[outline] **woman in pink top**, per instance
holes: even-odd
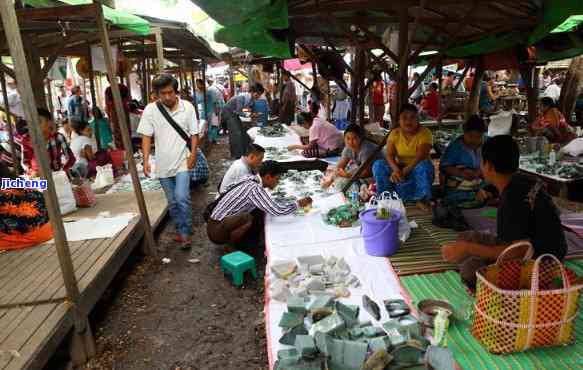
[[[303,151],[302,155],[308,158],[319,158],[339,155],[342,149],[343,143],[342,133],[331,123],[317,117],[317,111],[312,113],[304,112],[300,113],[299,118],[300,123],[304,128],[309,129],[309,143],[305,145],[290,145],[287,150],[292,150],[299,149]]]

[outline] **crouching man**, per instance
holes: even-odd
[[[266,161],[259,167],[259,177],[253,175],[244,177],[239,181],[229,185],[223,193],[211,214],[207,224],[207,234],[210,240],[217,244],[228,244],[232,247],[254,239],[264,232],[260,228],[263,212],[276,216],[290,215],[300,207],[305,207],[313,202],[309,197],[303,198],[294,203],[281,204],[273,200],[265,188],[274,189],[278,184],[280,175],[285,172],[277,161]]]

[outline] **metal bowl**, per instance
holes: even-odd
[[[419,302],[417,306],[419,315],[420,322],[424,325],[428,327],[433,327],[433,322],[434,318],[437,313],[436,308],[442,309],[448,312],[448,316],[450,316],[454,313],[454,309],[450,303],[446,301],[429,299],[426,299]]]

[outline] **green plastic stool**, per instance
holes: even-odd
[[[253,278],[257,279],[256,266],[255,259],[251,256],[241,251],[237,251],[223,256],[220,261],[221,271],[224,273],[229,273],[232,277],[233,283],[237,286],[241,286],[243,283],[244,272],[249,271],[250,269]]]

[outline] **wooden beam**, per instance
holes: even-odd
[[[41,75],[43,79],[46,78],[50,70],[54,64],[57,58],[58,58],[58,54],[55,53],[46,59],[43,67],[41,70]]]
[[[432,69],[437,65],[437,63],[438,59],[434,58],[435,59],[430,60],[428,64],[425,69],[420,76],[420,77],[408,91],[408,98],[415,91],[424,80]]]
[[[42,21],[53,20],[58,21],[62,19],[65,19],[73,21],[77,18],[88,19],[93,19],[96,14],[98,6],[94,3],[93,4],[66,6],[35,8],[26,8],[17,10],[17,15],[19,19],[30,20],[38,20]]]
[[[113,64],[111,47],[108,34],[107,26],[102,11],[102,7],[98,8],[97,21],[108,75],[110,79],[110,85],[116,112],[124,146],[134,189],[144,228],[144,235],[146,242],[146,252],[152,256],[156,256],[157,252],[151,224],[148,214],[140,181],[132,150],[132,143],[128,129],[128,123],[124,109],[115,69]]]
[[[376,47],[380,49],[392,59],[395,63],[399,63],[399,59],[395,53],[393,52],[383,44],[379,36],[378,36],[370,31],[365,27],[361,25],[359,25],[359,29],[364,32],[367,37],[374,43]]]
[[[478,113],[479,109],[479,105],[480,87],[485,70],[481,59],[482,58],[478,58],[476,65],[472,86],[468,100],[466,110],[466,119],[468,119],[470,115]]]
[[[157,59],[158,63],[158,71],[159,73],[163,73],[164,69],[164,54],[163,43],[162,30],[158,28],[154,31],[156,40]]]
[[[14,115],[10,112],[10,108],[8,102],[7,88],[5,76],[4,72],[0,71],[0,85],[2,89],[3,98],[5,113],[6,111],[8,130],[9,137],[9,141],[11,148],[11,156],[13,161],[14,171],[18,176],[19,173],[19,165],[16,153],[16,144],[14,138],[14,129],[13,122],[15,122]]]
[[[87,313],[82,313],[78,308],[80,304],[80,293],[62,219],[52,173],[48,158],[44,136],[41,130],[36,101],[32,86],[22,39],[15,10],[11,1],[0,1],[0,16],[14,63],[21,98],[36,159],[39,163],[41,174],[47,182],[47,188],[43,193],[53,232],[53,236],[67,296],[72,303],[73,315],[77,334],[90,332],[87,326]],[[87,338],[90,343],[93,338]]]

